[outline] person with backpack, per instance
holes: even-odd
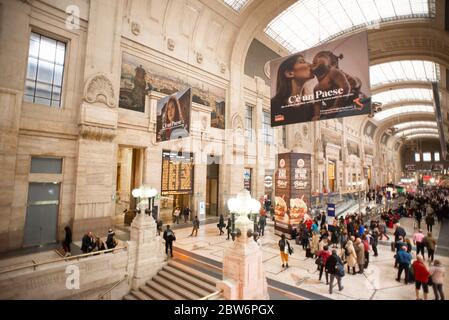
[[[163,235],[163,239],[165,240],[165,252],[168,256],[168,250],[170,250],[170,254],[172,258],[173,256],[173,241],[177,240],[176,239],[175,235],[172,229],[170,229],[170,225],[167,225]]]
[[[282,268],[284,268],[284,265],[287,269],[289,267],[288,262],[288,256],[293,253],[293,251],[288,241],[285,236],[285,234],[282,234],[281,236],[281,240],[279,240],[278,245],[280,250],[280,254],[282,262]]]
[[[340,291],[341,291],[345,288],[342,286],[341,280],[344,275],[344,264],[340,257],[337,255],[337,251],[334,249],[331,254],[328,258],[325,265],[325,268],[327,272],[330,276],[329,285],[329,293],[332,294],[334,280],[336,277],[339,290]]]
[[[319,280],[320,282],[323,274],[323,271],[325,271],[326,285],[329,283],[329,279],[327,270],[325,268],[327,260],[331,254],[327,245],[326,244],[323,248],[323,250],[319,251],[317,255],[316,264],[318,265],[319,271]]]

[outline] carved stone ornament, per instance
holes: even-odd
[[[303,136],[307,138],[308,134],[308,125],[304,124],[302,128],[302,130]]]
[[[102,103],[112,108],[116,106],[114,90],[113,86],[111,82],[104,74],[98,74],[93,76],[87,81],[84,92],[84,100],[90,103],[94,103],[97,102]]]
[[[301,147],[303,146],[302,142],[302,138],[300,132],[298,131],[296,132],[295,133],[295,147]]]
[[[198,52],[196,56],[197,60],[197,62],[201,64],[203,61],[203,56],[202,54]]]
[[[131,30],[133,34],[137,36],[138,35],[140,34],[141,30],[140,24],[136,23],[137,22],[132,22],[131,26]]]
[[[224,63],[220,63],[219,68],[220,66],[220,71],[223,75],[226,71],[226,64]]]
[[[175,41],[173,39],[169,38],[167,41],[167,46],[168,50],[173,51],[175,47]]]
[[[237,113],[233,115],[232,120],[232,128],[235,130],[243,130],[243,123],[242,119],[238,113]]]
[[[90,125],[85,124],[81,124],[80,127],[80,136],[85,139],[89,140],[106,141],[112,141],[116,135],[116,130],[110,128],[106,128]]]

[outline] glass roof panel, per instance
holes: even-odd
[[[411,81],[426,81],[426,82],[439,80],[439,69],[438,65],[430,61],[416,60],[403,60],[399,61],[394,61],[375,65],[370,67],[370,82],[373,87],[383,84],[392,82]]]
[[[248,0],[223,0],[226,4],[236,11],[238,12],[250,1]]]
[[[437,134],[429,134],[422,133],[418,134],[415,134],[407,136],[406,135],[406,139],[411,140],[409,139],[424,138],[439,138],[439,135]]]
[[[392,108],[379,112],[374,115],[374,119],[378,121],[381,121],[387,118],[394,116],[398,116],[410,113],[429,113],[434,114],[434,110],[433,106],[415,105],[407,105],[409,106],[404,106]]]
[[[380,102],[384,106],[393,103],[399,103],[403,101],[427,101],[432,102],[432,92],[430,89],[418,88],[406,88],[402,89],[397,89],[385,91],[372,95],[372,102]]]
[[[430,10],[429,2],[434,0],[323,0],[304,0],[296,2],[271,21],[264,30],[267,35],[291,52],[301,51],[346,32],[371,25],[378,22],[403,19],[424,18],[429,18],[433,16]],[[231,6],[242,7],[241,3],[246,4],[247,0],[223,0]],[[289,36],[293,33],[294,37]]]
[[[436,121],[410,121],[408,122],[404,122],[393,126],[396,130],[400,131],[401,130],[413,128],[424,127],[437,128],[437,124]]]

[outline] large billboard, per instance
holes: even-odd
[[[156,129],[158,142],[182,138],[189,136],[190,129],[191,97],[191,88],[187,88],[174,94],[165,97],[157,101],[157,120]]]
[[[284,233],[289,237],[292,229],[298,226],[307,216],[311,202],[311,155],[302,153],[286,153],[282,154],[278,154],[278,165],[275,177],[275,232],[278,234]]]
[[[367,33],[363,32],[343,39],[334,41],[297,53],[270,61],[271,95],[271,125],[275,126],[367,114],[371,114],[371,98],[369,74],[369,64],[367,38]]]

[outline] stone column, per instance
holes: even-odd
[[[223,280],[217,284],[218,288],[223,290],[224,297],[228,300],[262,300],[269,299],[266,276],[263,268],[262,249],[254,240],[252,236],[248,236],[248,231],[252,231],[253,226],[253,222],[248,219],[247,215],[242,215],[237,218],[235,227],[240,230],[241,234],[236,239],[230,248],[225,249],[223,263]]]
[[[136,215],[131,225],[130,241],[128,243],[130,252],[129,271],[132,276],[131,289],[136,290],[146,282],[156,275],[159,270],[166,264],[166,256],[164,252],[164,245],[161,236],[157,236],[157,226],[152,216],[141,213]]]

